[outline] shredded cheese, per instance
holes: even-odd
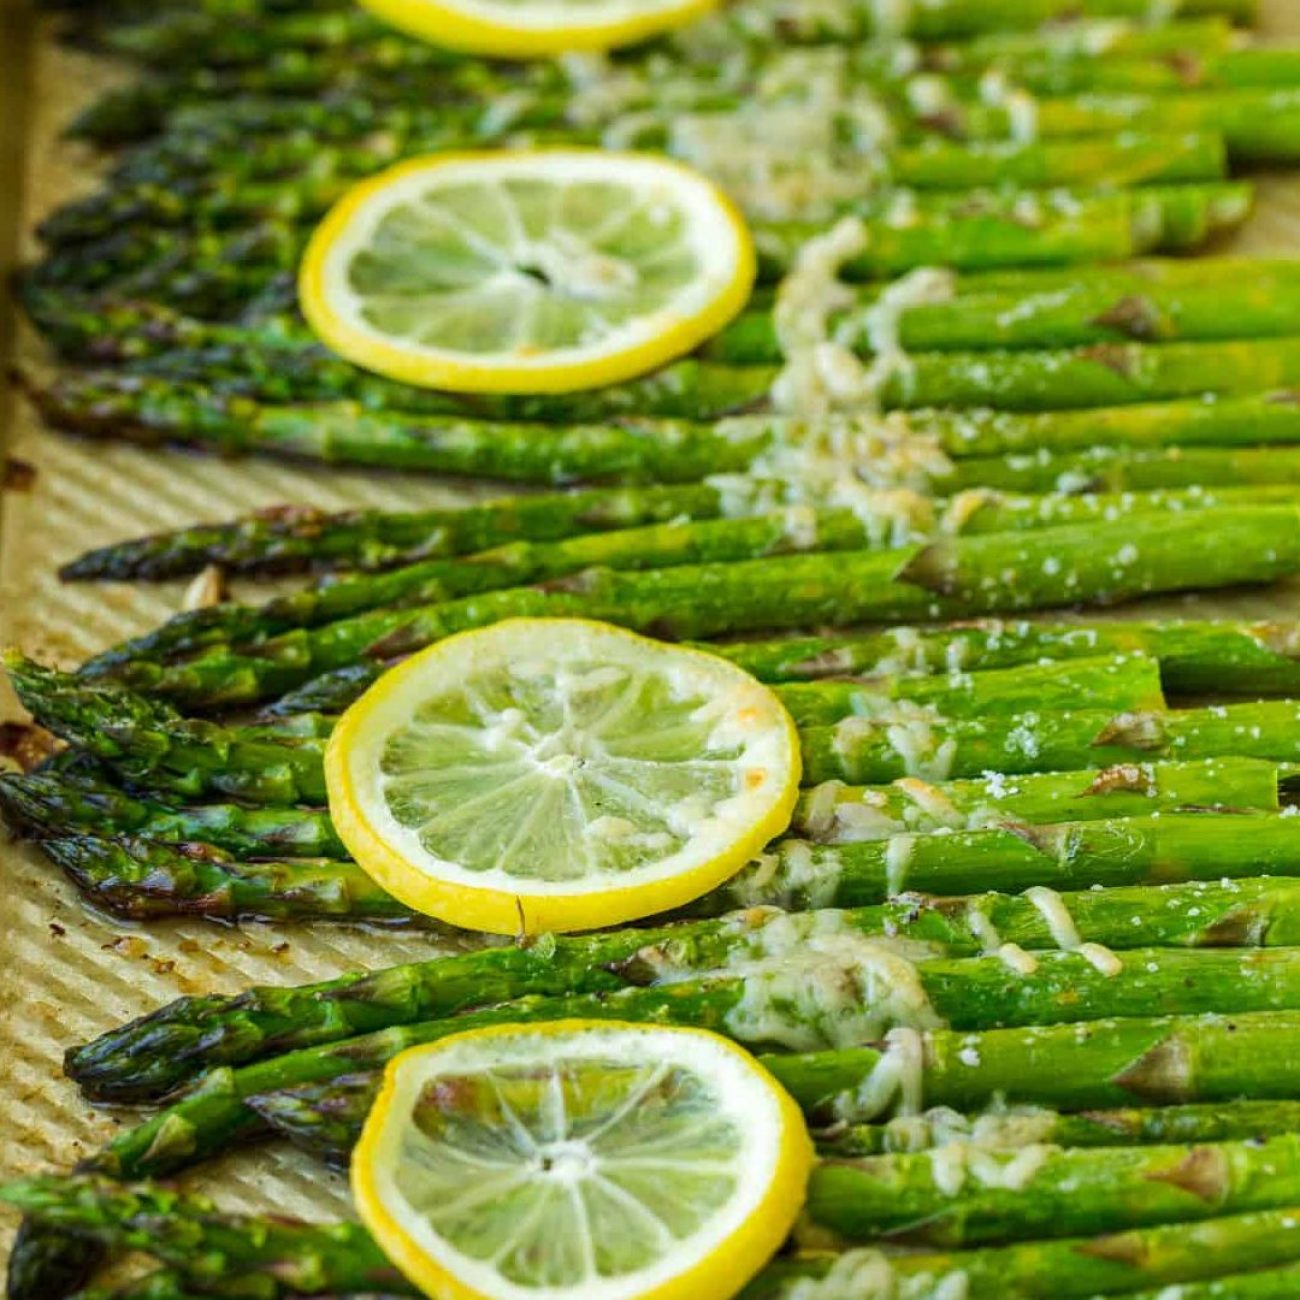
[[[886,895],[893,899],[905,891],[907,874],[915,848],[915,836],[908,834],[892,836],[885,847],[884,859],[886,875]]]
[[[980,82],[980,96],[987,105],[1000,108],[1006,113],[1009,137],[1015,142],[1025,144],[1035,142],[1039,133],[1039,108],[1037,99],[1025,89],[1013,85],[1003,71],[995,68],[984,74]]]
[[[1053,940],[1061,950],[1076,952],[1104,976],[1113,977],[1123,970],[1122,961],[1109,949],[1098,943],[1083,943],[1076,925],[1059,893],[1046,887],[1036,886],[1025,891],[1025,896],[1044,918]]]
[[[802,1278],[783,1288],[780,1300],[969,1300],[969,1278],[964,1270],[952,1270],[938,1277],[930,1273],[907,1273],[899,1271],[894,1261],[879,1250],[867,1248],[856,1248],[836,1255],[827,1272],[818,1278]]]
[[[899,1027],[888,1032],[880,1057],[858,1088],[840,1094],[832,1104],[836,1117],[847,1122],[869,1122],[891,1110],[898,1116],[918,1115],[923,1108],[925,1045],[921,1032],[907,1027]]]
[[[1049,1145],[1032,1144],[1012,1153],[997,1150],[975,1142],[955,1141],[934,1149],[929,1155],[932,1176],[936,1189],[943,1195],[952,1197],[961,1192],[968,1179],[973,1179],[983,1187],[1023,1192],[1057,1148]]]
[[[913,959],[935,955],[931,946],[864,936],[842,912],[824,911],[798,914],[777,914],[747,934],[718,973],[738,974],[743,982],[744,994],[725,1019],[729,1032],[743,1042],[777,1044],[795,1052],[860,1046],[876,1041],[888,1030],[899,1027],[921,1029],[938,1027],[943,1023],[932,1008]]]

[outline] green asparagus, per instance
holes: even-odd
[[[600,996],[633,986],[676,981],[721,971],[772,945],[816,944],[817,935],[894,937],[929,955],[918,969],[927,989],[938,953],[965,959],[1006,943],[1029,951],[1055,947],[1057,940],[1045,896],[984,895],[943,899],[908,894],[893,902],[847,911],[816,910],[800,916],[746,910],[716,921],[692,922],[652,930],[632,929],[578,938],[555,937],[530,946],[494,948],[295,988],[259,987],[235,997],[185,997],[68,1053],[64,1069],[92,1099],[136,1102],[165,1095],[210,1068],[240,1065],[386,1028],[540,996]],[[1299,897],[1295,882],[1252,880],[1218,883],[1217,878],[1186,885],[1087,890],[1069,896],[1067,915],[1084,941],[1126,952],[1140,945],[1278,947],[1285,954],[1296,933]],[[996,956],[977,963],[997,979],[1032,981],[1034,975],[1016,974]],[[1235,961],[1231,954],[1195,953],[1216,960]],[[1153,958],[1157,963],[1180,958],[1172,952]],[[1143,962],[1124,957],[1125,970]],[[1170,857],[1171,875],[1183,867]]]
[[[599,401],[627,406],[604,425],[574,421],[544,399],[503,399],[488,416],[523,414],[536,422],[485,419],[445,413],[456,398],[392,385],[332,358],[260,348],[240,350],[240,359],[263,372],[251,381],[268,402],[202,387],[211,354],[174,353],[168,362],[191,370],[194,383],[112,372],[70,373],[32,393],[52,425],[79,433],[151,444],[182,443],[231,455],[249,453],[561,486],[572,482],[687,483],[725,472],[761,472],[776,454],[823,440],[833,425],[774,417],[727,417],[727,412],[766,398],[771,373],[682,362],[619,389],[598,390]],[[927,460],[913,469],[917,484],[941,493],[988,485],[1013,491],[1112,490],[1246,483],[1299,482],[1300,405],[1289,391],[1235,398],[1182,400],[1044,413],[1012,413],[979,408],[954,413],[920,411],[887,426],[897,441],[916,434],[924,444],[938,441]],[[722,417],[716,427],[693,421],[639,418],[646,409],[705,409]],[[318,405],[292,401],[305,359]],[[1275,477],[1248,469],[1252,456],[1279,466]],[[430,407],[429,415],[368,407],[372,405]],[[325,400],[341,393],[362,397],[362,402]],[[247,373],[232,383],[246,387]],[[1150,482],[1125,481],[1143,474]]]
[[[706,643],[711,652],[726,657],[764,681],[815,680],[826,677],[873,677],[879,673],[981,671],[1054,659],[1138,650],[1158,659],[1165,688],[1169,693],[1268,696],[1300,695],[1300,626],[1287,622],[1174,621],[1059,623],[986,620],[949,628],[899,628],[856,635],[807,637],[727,644]]]
[[[306,222],[318,219],[359,180],[402,158],[433,150],[484,145],[487,132],[469,125],[458,140],[454,126],[440,122],[428,137],[385,139],[378,149],[353,149],[330,171],[327,158],[301,175],[263,181],[222,174],[166,188],[156,184],[114,186],[83,202],[65,206],[42,224],[39,232],[49,248],[58,249],[104,238],[126,224],[218,230],[271,218]],[[1151,134],[1075,139],[1038,143],[995,142],[962,144],[932,140],[916,146],[891,149],[877,164],[891,183],[912,191],[962,191],[993,184],[1035,187],[1193,183],[1224,179],[1227,169],[1223,140],[1217,134]],[[861,155],[860,204],[881,182]],[[575,144],[590,139],[590,130],[548,132],[548,142],[558,143],[572,135]],[[809,205],[801,215],[816,215],[816,205]],[[674,153],[670,125],[667,152]],[[515,119],[510,128],[528,124]]]
[[[246,653],[218,646],[176,665],[137,660],[111,668],[117,680],[200,709],[266,700],[325,672],[405,655],[453,633],[521,615],[590,617],[668,638],[707,638],[765,628],[937,619],[1083,603],[1115,603],[1144,594],[1272,581],[1300,568],[1300,531],[1295,508],[1213,509],[1038,530],[954,538],[894,550],[772,556],[765,559],[624,572],[596,568],[537,586],[508,588],[442,603],[366,613],[315,629],[300,629],[269,639]]]

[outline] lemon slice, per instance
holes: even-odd
[[[602,385],[644,373],[694,348],[740,312],[754,281],[753,243],[743,219],[721,191],[701,175],[660,157],[584,148],[485,153],[446,153],[408,161],[355,187],[332,209],[310,239],[299,274],[300,305],[313,329],[329,347],[355,364],[407,383],[458,391],[561,392]]]
[[[442,1300],[490,1297],[494,1300],[631,1300],[723,1300],[739,1291],[784,1241],[804,1200],[813,1154],[802,1116],[789,1096],[754,1058],[718,1035],[699,1030],[605,1022],[566,1021],[530,1026],[506,1025],[460,1034],[401,1054],[391,1062],[352,1159],[352,1186],[360,1216],[390,1258],[423,1291]]]
[[[501,934],[584,929],[626,921],[683,904],[728,879],[788,825],[798,793],[801,754],[794,724],[775,694],[740,669],[711,654],[653,641],[607,624],[572,619],[513,619],[443,640],[389,672],[347,710],[332,733],[325,760],[330,810],[342,840],[365,870],[387,890],[415,909],[460,926]]]
[[[365,7],[387,22],[416,37],[442,47],[483,55],[508,58],[534,58],[581,50],[606,49],[634,43],[689,22],[715,8],[718,0],[361,0]]]

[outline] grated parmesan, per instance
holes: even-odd
[[[939,1277],[929,1273],[908,1274],[899,1271],[890,1257],[873,1248],[856,1248],[836,1255],[827,1272],[819,1278],[800,1278],[780,1291],[780,1300],[969,1300],[969,1279],[964,1270],[953,1270]]]

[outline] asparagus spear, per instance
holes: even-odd
[[[544,997],[605,995],[626,987],[725,970],[768,942],[813,943],[817,934],[892,936],[915,942],[932,956],[916,968],[925,988],[941,988],[953,964],[935,965],[935,954],[949,953],[961,971],[977,969],[1022,994],[1037,976],[1016,975],[996,957],[970,960],[996,938],[1029,949],[1051,948],[1056,941],[1048,919],[1033,899],[1003,893],[944,899],[907,895],[893,902],[842,912],[818,910],[799,916],[743,911],[722,919],[643,930],[637,928],[578,938],[558,937],[525,947],[500,947],[292,988],[259,987],[235,997],[185,997],[68,1053],[64,1068],[90,1098],[107,1101],[141,1101],[165,1095],[208,1069],[247,1063],[393,1026],[459,1015],[468,1009]],[[1068,914],[1085,940],[1126,951],[1142,945],[1285,945],[1296,933],[1297,886],[1290,881],[1246,881],[1084,891],[1069,898]],[[1124,970],[1141,978],[1144,959],[1124,956]],[[1187,956],[1233,963],[1234,954],[1197,952]],[[1091,976],[1081,980],[1080,1007],[1090,985],[1105,989]]]
[[[898,343],[908,351],[986,350],[991,348],[1068,347],[1136,338],[1149,340],[1238,338],[1295,332],[1291,293],[1297,279],[1297,262],[1264,259],[1220,258],[1187,263],[1151,260],[1096,270],[1082,285],[1072,271],[1036,269],[955,276],[952,300],[904,307],[897,314]],[[203,322],[150,302],[99,301],[74,293],[30,289],[26,306],[37,324],[68,358],[107,362],[145,358],[175,348],[191,349],[263,341],[267,347],[309,347],[314,339],[296,312],[248,326]],[[768,293],[760,290],[749,309],[708,347],[717,359],[749,364],[777,359]],[[873,349],[871,325],[878,319],[881,289],[862,287],[849,307],[832,316],[835,328],[861,349]]]
[[[871,677],[884,672],[983,671],[1050,659],[1139,651],[1159,660],[1164,687],[1169,693],[1266,696],[1300,694],[1300,627],[1288,622],[1172,621],[1061,623],[985,620],[948,628],[895,628],[884,632],[706,645],[710,652],[724,656],[764,681],[816,680],[825,677]]]
[[[112,867],[111,879],[135,884],[160,897],[184,897],[197,890],[196,901],[217,907],[222,900],[206,896],[203,880],[219,881],[226,853],[245,863],[255,859],[346,859],[347,853],[324,810],[217,803],[177,805],[134,796],[96,776],[40,771],[24,775],[0,774],[0,805],[10,826],[43,840],[73,832],[138,838],[145,846],[151,841],[181,845],[176,862],[150,852],[145,863],[143,847],[131,851],[142,859],[136,868],[126,859],[117,860],[112,840],[104,843],[102,853],[112,855],[109,863],[97,863],[94,842],[47,850],[73,874]],[[301,892],[305,912],[314,900],[306,885],[316,868],[305,862],[302,879],[282,880],[275,874],[282,869],[275,861],[265,862],[266,885],[286,908]],[[339,902],[354,891],[350,866],[339,874]]]
[[[908,204],[907,221],[901,221],[898,198],[861,205],[868,238],[864,252],[845,265],[848,279],[875,278],[938,263],[963,271],[1008,266],[1049,266],[1124,258],[1148,251],[1190,251],[1214,234],[1237,227],[1249,213],[1254,193],[1248,184],[1225,182],[1150,187],[1089,195],[1067,190],[1030,191],[1018,194],[987,190],[964,196],[927,195]],[[122,298],[147,297],[169,306],[219,318],[281,273],[295,269],[310,225],[267,218],[254,225],[217,233],[138,228],[53,253],[25,275],[26,290],[34,293],[74,286],[80,293],[100,289]],[[755,226],[761,277],[770,281],[785,275],[802,247],[825,223],[786,221]]]
[[[1220,1105],[1195,1104],[1102,1109],[1070,1114],[1034,1107],[994,1107],[970,1117],[949,1109],[937,1109],[872,1125],[855,1125],[821,1136],[818,1149],[826,1156],[855,1157],[929,1150],[953,1141],[973,1140],[985,1147],[1014,1151],[1030,1140],[1065,1148],[1126,1147],[1164,1144],[1244,1141],[1300,1131],[1300,1107],[1292,1100],[1241,1100]],[[346,1162],[350,1150],[336,1141],[345,1136],[344,1118],[359,1132],[370,1096],[362,1086],[363,1075],[253,1099],[253,1104],[274,1127],[313,1155],[338,1165]],[[321,1121],[321,1139],[313,1144],[317,1122]]]
[[[1119,95],[1090,94],[1078,97],[1038,99],[1035,106],[1036,131],[1046,138],[1148,128],[1188,130],[1211,129],[1223,132],[1232,159],[1252,163],[1291,163],[1300,155],[1300,90],[1293,86],[1282,88],[1246,88],[1206,91],[1189,94]],[[1015,130],[1015,119],[1003,108],[971,103],[950,107],[955,130],[974,138],[1003,136]]]
[[[819,1287],[826,1294],[863,1294],[860,1290],[830,1291],[827,1286],[899,1285],[914,1277],[928,1288],[954,1278],[974,1300],[1004,1296],[1008,1278],[1022,1295],[1089,1297],[1099,1289],[1200,1279],[1236,1267],[1288,1264],[1296,1255],[1293,1213],[1279,1186],[1275,1201],[1285,1208],[1205,1218],[1202,1222],[1145,1227],[1110,1236],[1024,1243],[944,1254],[888,1255],[864,1249],[840,1255],[795,1256],[768,1266],[743,1294],[765,1300],[809,1294],[800,1279],[825,1278]],[[300,1291],[353,1291],[380,1285],[394,1295],[415,1294],[364,1230],[352,1224],[314,1225],[219,1214],[206,1198],[174,1193],[147,1183],[127,1186],[87,1174],[68,1178],[32,1178],[10,1186],[3,1195],[43,1225],[119,1248],[145,1250],[202,1284],[240,1277],[244,1271],[264,1271]],[[1243,1152],[1242,1165],[1254,1165],[1254,1157]]]
[[[521,582],[554,578],[592,566],[623,570],[755,557],[766,554],[885,546],[928,537],[1022,531],[1171,511],[1254,505],[1293,505],[1300,501],[1300,487],[1280,486],[1144,493],[1014,496],[972,489],[950,502],[934,504],[909,490],[853,488],[853,507],[816,507],[796,498],[835,499],[845,487],[721,477],[701,486],[699,496],[711,496],[725,518],[704,522],[682,517],[668,523],[539,543],[515,542],[459,560],[443,557],[406,564],[382,575],[344,575],[257,606],[231,603],[178,613],[157,628],[116,645],[87,662],[85,672],[105,672],[133,659],[168,659],[223,644],[252,645],[297,628],[312,627],[373,610],[424,603]],[[126,556],[137,558],[175,550],[167,537],[95,553],[71,567],[120,569]],[[760,517],[737,517],[752,508]],[[789,503],[776,512],[776,501]]]
[[[0,1198],[18,1206],[41,1224],[77,1238],[86,1237],[117,1249],[139,1249],[183,1273],[187,1283],[202,1292],[213,1286],[223,1295],[225,1282],[250,1272],[273,1276],[284,1293],[316,1293],[328,1288],[346,1292],[372,1292],[379,1288],[414,1294],[366,1231],[356,1224],[308,1225],[285,1220],[253,1220],[221,1216],[209,1200],[157,1186],[128,1187],[105,1177],[75,1175],[61,1178],[34,1178],[0,1188]]]
[[[1009,892],[1038,886],[1068,890],[1177,880],[1194,881],[1267,872],[1289,877],[1296,869],[1295,855],[1300,843],[1300,824],[1294,816],[1219,817],[1202,814],[1163,814],[1150,817],[1051,825],[1004,825],[942,836],[904,834],[890,839],[834,845],[813,845],[797,840],[780,841],[731,881],[684,909],[690,915],[714,915],[742,906],[810,907],[854,907],[876,903],[910,889],[941,894],[958,892],[974,885]],[[1238,849],[1245,859],[1239,867],[1227,860]]]
[[[839,46],[850,54],[846,72],[856,82],[905,86],[916,66],[969,79],[993,66],[1030,90],[1055,93],[1104,88],[1125,90],[1186,89],[1188,85],[1294,84],[1293,67],[1279,52],[1233,49],[1229,27],[1217,18],[1152,27],[1102,21],[1076,21],[1058,29],[1017,33],[997,32],[976,40],[930,46],[901,59],[894,42],[882,48],[871,42]],[[444,101],[490,100],[525,88],[563,98],[583,88],[560,64],[520,69],[467,59],[457,63],[423,43],[390,36],[336,50],[317,50],[305,59],[301,50],[270,48],[256,63],[220,68],[194,66],[103,95],[77,119],[74,130],[82,137],[109,144],[139,138],[164,127],[180,105],[198,101],[225,104],[264,94],[335,95],[345,91],[384,103],[417,103],[420,87]],[[783,47],[735,47],[726,63],[711,65],[692,53],[689,40],[676,42],[678,56],[666,71],[634,50],[618,56],[619,106],[626,112],[667,100],[685,106],[707,88],[734,101],[755,88],[756,75],[789,58]],[[639,94],[628,92],[627,81],[637,77]]]
[[[955,1144],[943,1163],[933,1153],[822,1161],[812,1172],[806,1209],[811,1222],[851,1242],[904,1238],[942,1249],[1035,1238],[1039,1240],[1190,1221],[1291,1206],[1295,1198],[1294,1167],[1300,1136],[1284,1133],[1258,1143],[1234,1142],[1200,1146],[1170,1145],[1139,1149],[1062,1150],[1037,1144],[1018,1156]],[[334,1286],[390,1285],[398,1277],[355,1225],[336,1225],[328,1231],[275,1223],[244,1241],[238,1234],[243,1220],[223,1221],[208,1202],[153,1188],[127,1187],[101,1175],[29,1179],[4,1189],[4,1198],[51,1227],[88,1234],[109,1245],[146,1250],[165,1264],[184,1268],[197,1283],[264,1268],[286,1284],[317,1289],[324,1273]],[[305,1256],[297,1271],[289,1261]]]
[[[255,919],[294,919],[398,922],[414,926],[438,928],[429,918],[411,911],[384,892],[362,869],[349,861],[304,859],[239,861],[209,843],[191,842],[169,845],[136,838],[103,838],[69,835],[70,827],[62,827],[57,838],[42,839],[40,850],[61,867],[89,900],[111,914],[129,919],[195,915],[226,920]]]
[[[1259,1098],[1300,1098],[1300,1076],[1289,1047],[1300,1033],[1300,1019],[1290,1011],[1221,1016],[1137,1018],[967,1033],[944,1029],[921,1031],[923,1103],[967,1110],[989,1105],[995,1097],[1071,1110],[1113,1106],[1235,1101],[1243,1095]],[[237,1069],[219,1068],[204,1076],[204,1085],[113,1140],[89,1162],[94,1170],[125,1179],[162,1175],[187,1167],[267,1130],[245,1099],[273,1091],[379,1069],[398,1052],[443,1035],[447,1027],[472,1028],[479,1013],[402,1027],[290,1053]],[[761,1058],[815,1123],[872,1121],[892,1112],[898,1092],[879,1085],[864,1087],[884,1062],[887,1076],[914,1045],[896,1038],[874,1046],[807,1054],[775,1054]],[[518,1014],[541,1009],[544,999],[512,1003]]]
[[[1137,1288],[1164,1286],[1161,1295],[1182,1295],[1181,1284],[1251,1269],[1292,1263],[1300,1249],[1300,1234],[1295,1234],[1296,1207],[1128,1231],[1091,1238],[1073,1238],[939,1254],[888,1255],[868,1247],[842,1255],[808,1255],[775,1262],[742,1292],[742,1300],[798,1300],[812,1283],[833,1294],[856,1294],[862,1278],[869,1284],[903,1288],[911,1282],[930,1291],[951,1281],[964,1288],[968,1300],[999,1300],[1007,1295],[1084,1300],[1102,1294],[1130,1294]]]
[[[975,457],[957,463],[955,474],[947,482],[949,487],[971,484],[1013,493],[1074,492],[1110,493],[1183,488],[1205,483],[1226,486],[1300,484],[1300,449],[1289,447],[1229,448],[1169,447],[1151,450],[1100,446],[1078,453]]]
[[[199,784],[213,765],[197,762],[199,748],[205,744],[221,750],[233,780],[243,773],[252,777],[277,763],[292,767],[300,798],[307,801],[319,783],[310,766],[333,727],[331,719],[308,717],[298,726],[228,728],[202,720],[184,719],[136,692],[51,670],[12,652],[5,659],[12,684],[41,725],[91,753],[140,777],[154,771],[183,788],[191,771]],[[900,676],[859,685],[842,682],[791,683],[774,688],[799,719],[821,722],[896,713],[893,702],[911,704],[911,717],[939,716],[932,710],[942,706],[953,720],[1021,710],[1026,698],[1040,705],[1068,702],[1081,693],[1114,710],[1157,708],[1163,704],[1156,660],[1144,656],[1127,654],[948,677]],[[262,829],[259,823],[227,822],[214,817],[210,828],[216,833],[238,837]],[[160,814],[154,808],[123,813],[139,826]],[[327,842],[313,836],[313,846]]]
[[[824,424],[811,421],[802,440],[789,420],[778,417],[722,418],[715,430],[699,422],[618,417],[609,423],[531,423],[371,409],[351,401],[279,405],[149,376],[70,372],[31,395],[53,426],[83,434],[152,444],[181,443],[231,455],[257,453],[306,460],[424,471],[560,486],[573,482],[686,483],[720,472],[762,469],[764,454],[822,436]],[[960,460],[950,469],[940,458],[911,472],[939,494],[986,486],[1014,492],[1108,491],[1300,482],[1300,452],[1290,446],[1250,447],[1242,442],[1294,443],[1300,416],[1290,393],[1238,399],[1179,401],[1045,413],[1006,413],[980,409],[945,414],[926,411],[897,420],[895,432],[955,443]],[[615,391],[652,409],[687,405],[722,412],[765,397],[750,378],[764,371],[681,364]],[[339,361],[326,363],[351,391],[389,381],[359,379],[360,372]],[[406,389],[408,405],[447,405],[447,396]],[[262,351],[258,365],[282,360],[288,373],[295,369],[293,355]],[[526,407],[531,416],[557,416],[543,403]],[[387,392],[379,401],[402,400]]]
[[[1300,1135],[1280,1134],[1265,1139],[1212,1144],[1070,1150],[1031,1144],[1026,1153],[991,1153],[976,1144],[958,1142],[936,1152],[825,1160],[813,1172],[806,1209],[812,1221],[850,1242],[899,1240],[948,1249],[1010,1241],[1075,1236],[1289,1206],[1296,1200],[1292,1173]]]
[[[696,486],[579,490],[508,498],[462,508],[403,512],[374,510],[327,513],[311,507],[278,507],[224,524],[199,525],[113,544],[84,553],[61,568],[63,580],[161,579],[199,572],[211,564],[228,571],[258,574],[338,567],[355,571],[322,585],[364,591],[368,573],[508,544],[510,537],[532,541],[633,527],[665,519],[710,519],[733,501],[733,480],[725,478]],[[1009,496],[989,490],[975,490],[943,507],[945,531],[985,532],[1012,531],[1162,510],[1182,510],[1224,505],[1288,503],[1300,493],[1286,484],[1274,487],[1202,488],[1144,493]],[[188,637],[191,624],[202,634],[204,619],[178,617],[170,621]],[[171,634],[160,629],[137,643],[162,646]],[[220,625],[241,615],[209,615]],[[281,606],[268,603],[260,608],[264,615]]]
[[[1300,311],[1294,304],[1290,266],[1272,282],[1267,271],[1261,281],[1242,281],[1232,288],[1221,283],[1217,274],[1203,282],[1144,285],[1136,276],[1126,286],[1124,273],[1099,272],[1069,289],[1052,288],[1038,293],[960,293],[948,302],[913,306],[899,314],[898,341],[908,353],[1080,347],[1135,339],[1146,341],[1197,341],[1293,334],[1300,323]],[[770,310],[749,309],[705,346],[704,354],[729,365],[778,364],[783,357]],[[862,355],[872,355],[879,317],[878,301],[866,298],[831,317],[833,336]]]
[[[296,628],[322,625],[375,609],[442,601],[526,583],[546,582],[594,567],[633,571],[685,564],[714,563],[792,553],[820,553],[895,546],[927,536],[935,530],[931,502],[912,492],[861,490],[853,507],[821,507],[800,501],[820,494],[775,481],[748,480],[715,489],[729,514],[758,513],[705,521],[684,519],[545,542],[516,542],[465,557],[428,560],[381,575],[336,582],[284,596],[261,607],[222,605],[180,614],[160,628],[97,657],[87,671],[103,671],[134,658],[167,658],[210,646],[255,644]]]
[[[283,112],[253,113],[258,98],[310,97],[325,104],[349,96],[351,110],[333,114],[324,138],[351,138],[346,129],[360,107],[405,130],[391,133],[408,154],[448,116],[481,139],[511,128],[559,123],[578,127],[673,105],[681,110],[735,109],[769,85],[790,86],[786,67],[803,56],[784,48],[737,50],[721,66],[680,59],[667,73],[654,61],[621,56],[613,73],[618,90],[605,104],[556,64],[510,68],[472,61],[447,66],[444,53],[417,42],[387,41],[303,56],[301,50],[272,50],[255,65],[189,67],[106,92],[75,118],[72,134],[101,145],[129,144],[161,131],[204,144],[187,166],[175,157],[177,140],[168,139],[166,150],[145,150],[153,165],[130,169],[153,180],[193,174],[195,167],[247,176],[262,175],[285,155],[273,147],[266,162],[236,156],[228,128],[236,121],[266,130],[268,117],[280,121]],[[1172,30],[1106,24],[1078,25],[1072,30],[1077,49],[1062,51],[1050,33],[937,46],[913,51],[869,43],[840,45],[844,82],[901,95],[902,126],[909,126],[907,87],[917,68],[946,75],[954,92],[975,92],[981,74],[991,73],[1035,94],[1076,95],[1093,91],[1182,93],[1193,87],[1291,86],[1299,79],[1292,51],[1228,48],[1223,26],[1185,23]],[[355,147],[382,163],[386,151],[359,138]],[[201,104],[203,131],[181,107]],[[491,114],[491,106],[507,96],[511,112]],[[1100,58],[1098,47],[1107,45],[1119,53]]]
[[[829,843],[858,842],[908,832],[951,831],[1010,821],[1037,824],[1066,820],[1087,821],[1200,809],[1277,811],[1278,766],[1252,759],[1223,758],[1200,763],[1122,764],[1097,771],[1031,774],[1009,779],[993,772],[981,778],[930,784],[911,777],[883,786],[849,786],[833,780],[803,792],[790,827],[794,834]]]
[[[1096,708],[1157,709],[1164,706],[1158,661],[1146,656],[1132,654],[1021,666],[1013,669],[919,678],[909,676],[883,677],[864,683],[829,681],[778,684],[773,689],[799,726],[807,728],[875,714],[890,700],[908,701],[937,710],[952,719],[983,718],[999,713],[1016,716],[1029,709],[1060,710],[1083,698]]]
[[[136,660],[115,670],[123,683],[201,708],[265,700],[324,672],[409,653],[452,633],[518,615],[590,616],[662,636],[704,638],[761,628],[930,619],[1092,602],[1116,602],[1149,593],[1270,581],[1300,568],[1300,533],[1294,508],[1226,508],[1049,529],[949,539],[897,550],[840,552],[833,557],[788,555],[726,564],[701,564],[631,573],[595,569],[537,587],[509,588],[439,604],[362,614],[321,628],[297,630],[266,641],[245,655],[220,647],[175,665]]]
[[[156,184],[114,185],[88,199],[62,207],[42,223],[39,233],[48,247],[57,249],[101,239],[127,223],[194,229],[217,229],[247,225],[266,218],[304,222],[320,218],[358,179],[406,156],[442,149],[505,141],[525,121],[503,122],[494,134],[469,125],[459,133],[453,124],[440,121],[428,136],[385,138],[379,148],[351,148],[333,167],[325,166],[262,181],[237,174],[218,173],[167,188]],[[963,144],[939,141],[892,149],[878,164],[890,184],[914,190],[966,190],[992,184],[1035,188],[1217,181],[1227,174],[1223,140],[1214,134],[1127,134],[1114,140],[1085,138],[1041,143],[992,142]],[[549,131],[548,143],[583,143],[591,137],[590,129]],[[881,182],[863,175],[858,202],[862,203]],[[674,153],[669,116],[665,116],[665,152]],[[848,148],[844,159],[866,164],[859,151]],[[815,215],[811,204],[802,215]]]
[[[466,554],[517,541],[551,541],[585,533],[630,528],[682,518],[705,519],[715,517],[723,505],[719,490],[707,484],[593,489],[503,498],[469,506],[402,512],[373,509],[331,513],[307,506],[278,506],[230,523],[200,525],[115,544],[85,553],[59,570],[62,579],[158,580],[195,573],[213,563],[230,572],[269,574],[336,567],[375,570],[424,559]]]
[[[1005,0],[943,0],[909,11],[899,27],[869,0],[846,0],[813,14],[771,1],[744,5],[704,20],[708,36],[731,45],[766,44],[777,38],[798,43],[854,40],[883,35],[927,41],[958,40],[1011,30],[1030,31],[1055,21],[1088,18],[1147,19],[1147,0],[1030,0],[1018,5]],[[290,14],[241,30],[216,16],[186,21],[186,16],[164,17],[153,24],[135,24],[113,49],[145,61],[174,67],[187,53],[194,63],[231,64],[260,61],[268,49],[292,44],[310,49],[346,48],[390,36],[390,29],[365,12],[344,12],[329,14]],[[1220,15],[1248,24],[1254,16],[1253,0],[1181,0],[1174,15],[1182,19]],[[444,57],[454,64],[460,57],[450,53]],[[691,31],[687,39],[700,39]]]
[[[249,917],[402,921],[425,925],[428,919],[399,907],[336,849],[326,858],[312,858],[311,844],[334,839],[327,814],[305,809],[244,809],[232,804],[178,808],[142,804],[104,785],[85,787],[45,775],[0,777],[0,803],[10,824],[39,837],[41,850],[60,866],[89,899],[114,914],[134,918],[193,914],[230,919]],[[1205,764],[1130,765],[1094,773],[949,783],[938,787],[905,781],[902,788],[821,786],[804,797],[790,829],[825,843],[854,842],[965,825],[973,829],[1003,816],[1038,825],[1062,817],[1104,820],[1189,807],[1267,808],[1276,804],[1275,767],[1246,760],[1221,760]],[[264,838],[225,832],[229,823],[265,825]],[[891,926],[902,932],[919,917],[913,906],[902,917],[887,912]],[[153,815],[141,824],[133,815],[141,807],[152,808]],[[1124,933],[1133,941],[1149,932],[1134,927]],[[1175,942],[1171,931],[1161,941]]]
[[[1064,1148],[1128,1147],[1173,1143],[1245,1141],[1296,1131],[1297,1102],[1281,1100],[1236,1101],[1211,1105],[1202,1103],[1089,1110],[1073,1114],[1037,1107],[997,1105],[972,1117],[942,1106],[882,1123],[836,1126],[817,1136],[819,1152],[830,1159],[925,1151],[973,1138],[984,1149],[1014,1152],[1029,1143],[1045,1143]],[[377,1092],[378,1074],[358,1072],[321,1083],[273,1091],[249,1098],[248,1103],[266,1122],[277,1137],[285,1137],[311,1157],[333,1167],[344,1168]]]

